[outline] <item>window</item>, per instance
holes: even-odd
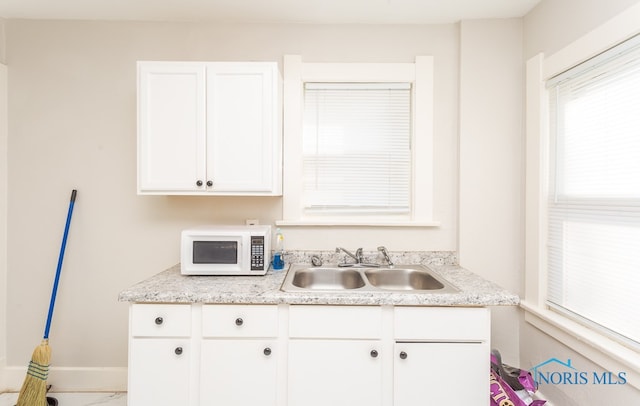
[[[633,346],[640,346],[640,325],[637,321],[637,310],[640,306],[640,50],[640,41],[635,38],[548,81],[549,94],[551,149],[548,212],[548,281],[547,302],[551,308]]]
[[[400,84],[372,83],[306,83],[304,99],[303,160],[303,205],[306,213],[323,214],[366,214],[405,215],[410,212],[411,172],[411,88],[409,83]]]
[[[300,56],[284,56],[284,159],[283,220],[276,223],[282,225],[431,226],[438,225],[432,221],[433,177],[433,57],[418,56],[415,63],[302,63]]]

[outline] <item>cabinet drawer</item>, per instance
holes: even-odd
[[[278,306],[262,305],[203,305],[202,322],[202,333],[204,337],[277,337],[278,333]]]
[[[488,341],[490,337],[490,313],[488,308],[471,308],[409,307],[396,307],[394,311],[394,339],[399,340],[443,340],[468,341]]]
[[[382,334],[382,312],[381,307],[365,306],[334,306],[303,305],[290,307],[289,322],[289,336],[295,338],[380,338]]]
[[[160,336],[169,337],[187,337],[191,335],[191,309],[190,305],[176,305],[134,304],[131,307],[131,313],[130,318],[131,322],[130,329],[131,335],[135,337],[147,336],[152,337]]]

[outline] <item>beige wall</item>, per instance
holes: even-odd
[[[9,108],[8,251],[8,362],[14,378],[9,384],[21,383],[31,352],[42,336],[50,292],[71,188],[78,188],[78,197],[72,222],[51,333],[52,366],[78,368],[84,381],[98,368],[125,368],[127,363],[127,305],[116,301],[119,291],[178,262],[180,229],[199,223],[241,223],[247,218],[258,218],[264,224],[271,224],[281,216],[282,198],[183,197],[137,196],[135,192],[136,100],[135,61],[140,60],[275,60],[281,63],[283,54],[300,54],[305,61],[380,62],[412,62],[417,54],[435,56],[435,216],[442,226],[428,229],[355,229],[285,230],[289,248],[331,249],[337,246],[372,249],[382,244],[393,250],[457,250],[457,164],[459,32],[458,25],[408,26],[232,25],[82,22],[10,20],[6,22],[7,60],[11,70]],[[59,388],[91,388],[91,383],[71,380],[65,371],[53,369],[49,381]]]
[[[541,52],[548,56],[560,50],[631,6],[640,3],[638,0],[585,1],[581,0],[544,0],[524,18],[525,60]],[[555,405],[569,406],[586,405],[637,404],[640,397],[640,392],[630,385],[543,385],[540,390]],[[591,371],[602,372],[599,366],[532,326],[522,322],[520,334],[520,359],[522,367],[529,368],[552,357],[563,359],[571,359],[573,364],[582,371]]]
[[[498,281],[506,288],[520,295],[522,291],[524,232],[523,215],[524,211],[523,90],[522,19],[466,21],[461,23],[460,110],[459,158],[460,162],[459,193],[459,260],[461,265],[491,280]],[[505,361],[518,365],[518,338],[519,310],[513,307],[492,308],[492,347],[500,350]]]
[[[543,0],[524,17],[524,54],[526,60],[541,52],[548,56],[553,54],[599,25],[631,6],[638,3],[639,0]]]
[[[5,35],[5,19],[1,18],[0,19],[0,63],[6,63],[6,54]]]
[[[6,240],[7,232],[6,228],[7,212],[6,206],[7,200],[7,96],[7,67],[0,63],[0,389],[4,387],[4,368],[6,364],[7,313],[6,314],[7,298],[7,288],[6,284],[7,280],[7,238]]]
[[[5,20],[0,17],[0,389],[4,387],[4,368],[6,364],[6,340],[7,336],[6,329],[7,324],[6,309],[7,304],[6,271],[7,258],[6,251],[7,245],[6,238],[7,228],[6,230],[7,218],[6,210],[7,190],[7,79],[7,68],[4,64],[5,60],[5,39],[4,32]]]

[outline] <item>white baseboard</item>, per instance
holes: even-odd
[[[52,386],[52,391],[57,392],[123,392],[127,390],[127,367],[51,367],[47,383]],[[5,391],[19,391],[25,379],[27,368],[10,366],[0,370],[0,382],[3,386],[0,387],[0,392]]]

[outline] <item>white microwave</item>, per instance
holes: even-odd
[[[205,226],[184,230],[181,235],[181,274],[186,275],[264,275],[270,266],[271,226],[253,225],[255,226]]]

